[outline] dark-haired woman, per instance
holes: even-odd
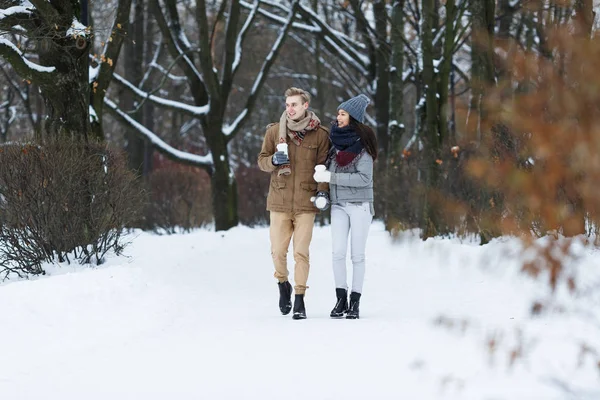
[[[314,180],[318,182],[329,182],[331,205],[332,259],[337,301],[330,315],[333,318],[342,318],[346,312],[346,319],[359,319],[359,307],[365,272],[365,251],[368,233],[374,213],[373,200],[373,163],[377,156],[377,142],[375,134],[372,129],[363,123],[365,111],[369,103],[369,98],[362,94],[338,105],[337,121],[332,125],[330,136],[332,147],[326,170],[319,166],[315,168]],[[349,303],[347,282],[346,259],[349,233],[353,271],[352,283]]]

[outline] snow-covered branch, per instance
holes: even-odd
[[[8,7],[4,9],[0,8],[0,29],[4,31],[9,31],[14,30],[16,26],[27,25],[31,25],[28,27],[32,28],[35,26],[29,22],[33,13],[31,9],[21,5],[15,6]]]
[[[254,5],[243,26],[240,31],[236,42],[235,53],[235,58],[233,62],[232,69],[232,76],[236,76],[235,75],[241,62],[242,54],[242,46],[247,33],[255,18],[260,4],[260,0],[255,0]]]
[[[316,34],[324,39],[324,43],[333,53],[337,54],[358,71],[362,74],[366,75],[370,61],[368,57],[355,48],[364,49],[364,45],[349,38],[344,34],[333,29],[323,23],[319,15],[314,12],[310,7],[301,4],[298,8],[299,13],[307,20],[311,22],[311,25],[302,23],[294,22],[292,26],[295,30],[301,30]],[[287,19],[261,9],[258,11],[264,16],[280,24],[285,24]],[[260,0],[260,3],[283,10],[290,9],[282,5],[266,0]],[[239,3],[248,9],[252,9],[253,5],[243,1]]]
[[[114,102],[105,97],[104,104],[112,115],[124,123],[132,127],[134,132],[148,141],[152,144],[153,148],[170,159],[177,162],[202,168],[212,173],[213,164],[212,155],[210,154],[203,156],[198,155],[178,150],[169,145],[155,134],[118,107]]]
[[[52,78],[52,72],[56,71],[54,67],[41,66],[28,60],[20,50],[11,42],[3,38],[0,38],[0,56],[4,57],[12,66],[17,73],[22,77],[29,80],[42,85],[46,82],[49,82]]]
[[[178,64],[188,78],[191,92],[198,104],[204,104],[208,102],[208,95],[202,77],[193,60],[188,54],[188,50],[183,48],[177,36],[177,32],[171,31],[172,24],[167,23],[158,0],[150,0],[150,6],[153,12],[156,21],[164,38],[170,53],[173,58],[179,60]],[[173,21],[180,31],[181,27],[178,25],[179,21]],[[180,39],[183,36],[179,35]]]
[[[352,60],[354,64],[359,64],[362,69],[366,71],[370,63],[369,57],[356,50],[343,35],[339,35],[338,32],[332,29],[326,24],[322,20],[313,10],[305,6],[300,6],[300,14],[309,20],[320,29],[322,36],[328,40],[335,48],[339,49],[340,54],[344,57]]]
[[[282,25],[286,23],[286,18],[275,14],[265,10],[259,7],[258,11],[260,14],[270,20]],[[293,22],[293,28],[296,30],[300,30],[312,33],[320,33],[319,28],[313,25],[310,25],[298,22]],[[241,6],[251,10],[253,8],[253,4],[244,1],[240,1]],[[267,2],[261,1],[260,4],[267,4],[272,5]],[[277,7],[282,8],[286,6],[276,5]]]
[[[287,19],[287,21],[281,29],[280,33],[272,47],[256,77],[249,96],[246,103],[246,107],[231,125],[223,127],[223,133],[231,140],[236,134],[253,109],[255,105],[259,90],[263,85],[271,67],[273,64],[291,28],[294,18],[295,13],[299,6],[299,0],[293,0]]]
[[[137,96],[143,99],[145,99],[161,107],[186,114],[196,118],[205,116],[209,110],[209,105],[201,106],[193,106],[180,102],[166,99],[152,94],[140,89],[124,78],[114,72],[113,76],[115,81],[116,82],[132,92]]]
[[[348,73],[348,69],[333,65],[330,61],[336,61],[338,58],[326,54],[325,58],[320,55],[318,62],[330,72],[339,82],[343,82],[343,89],[350,98],[356,93],[362,92],[362,88],[351,73]],[[307,42],[294,32],[290,32],[290,37],[296,41],[299,45],[303,47],[314,55],[314,49],[311,48]],[[325,50],[329,52],[329,49]]]

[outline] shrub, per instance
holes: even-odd
[[[241,164],[236,171],[236,178],[238,190],[238,210],[240,223],[248,226],[265,225],[269,223],[269,215],[266,209],[266,201],[270,183],[269,176],[255,166],[249,167]]]
[[[42,145],[14,143],[0,147],[0,273],[6,278],[11,272],[23,277],[29,274],[43,274],[42,262],[77,260],[81,263],[102,263],[105,254],[111,250],[118,254],[123,250],[122,234],[125,228],[131,225],[141,207],[141,195],[133,174],[127,170],[123,157],[102,144],[77,142],[69,139],[58,139]]]
[[[147,192],[148,196],[144,214],[143,228],[158,233],[172,234],[181,230],[186,232],[192,229],[204,226],[212,222],[210,181],[206,173],[195,168],[173,166],[173,167],[158,169],[151,173],[147,181]]]

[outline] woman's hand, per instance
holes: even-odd
[[[319,165],[315,166],[315,172],[313,175],[314,180],[317,182],[330,182],[331,176],[331,172],[327,171],[325,166],[323,165]]]

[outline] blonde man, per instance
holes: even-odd
[[[325,162],[329,149],[329,132],[321,126],[319,118],[309,109],[310,95],[304,90],[292,87],[285,92],[285,109],[278,123],[271,124],[267,127],[261,151],[258,157],[258,164],[261,170],[271,174],[270,185],[267,201],[267,209],[270,213],[270,230],[271,252],[275,268],[274,275],[278,282],[280,296],[279,305],[282,315],[288,315],[292,308],[291,299],[292,287],[288,280],[287,255],[289,244],[293,237],[293,252],[295,264],[294,275],[294,288],[295,296],[293,310],[293,319],[306,319],[306,313],[304,299],[310,267],[309,256],[309,246],[312,238],[315,216],[319,210],[312,202],[317,198],[321,199],[317,204],[326,203],[319,209],[327,209],[329,200],[327,183],[318,183],[313,179],[314,167]]]

